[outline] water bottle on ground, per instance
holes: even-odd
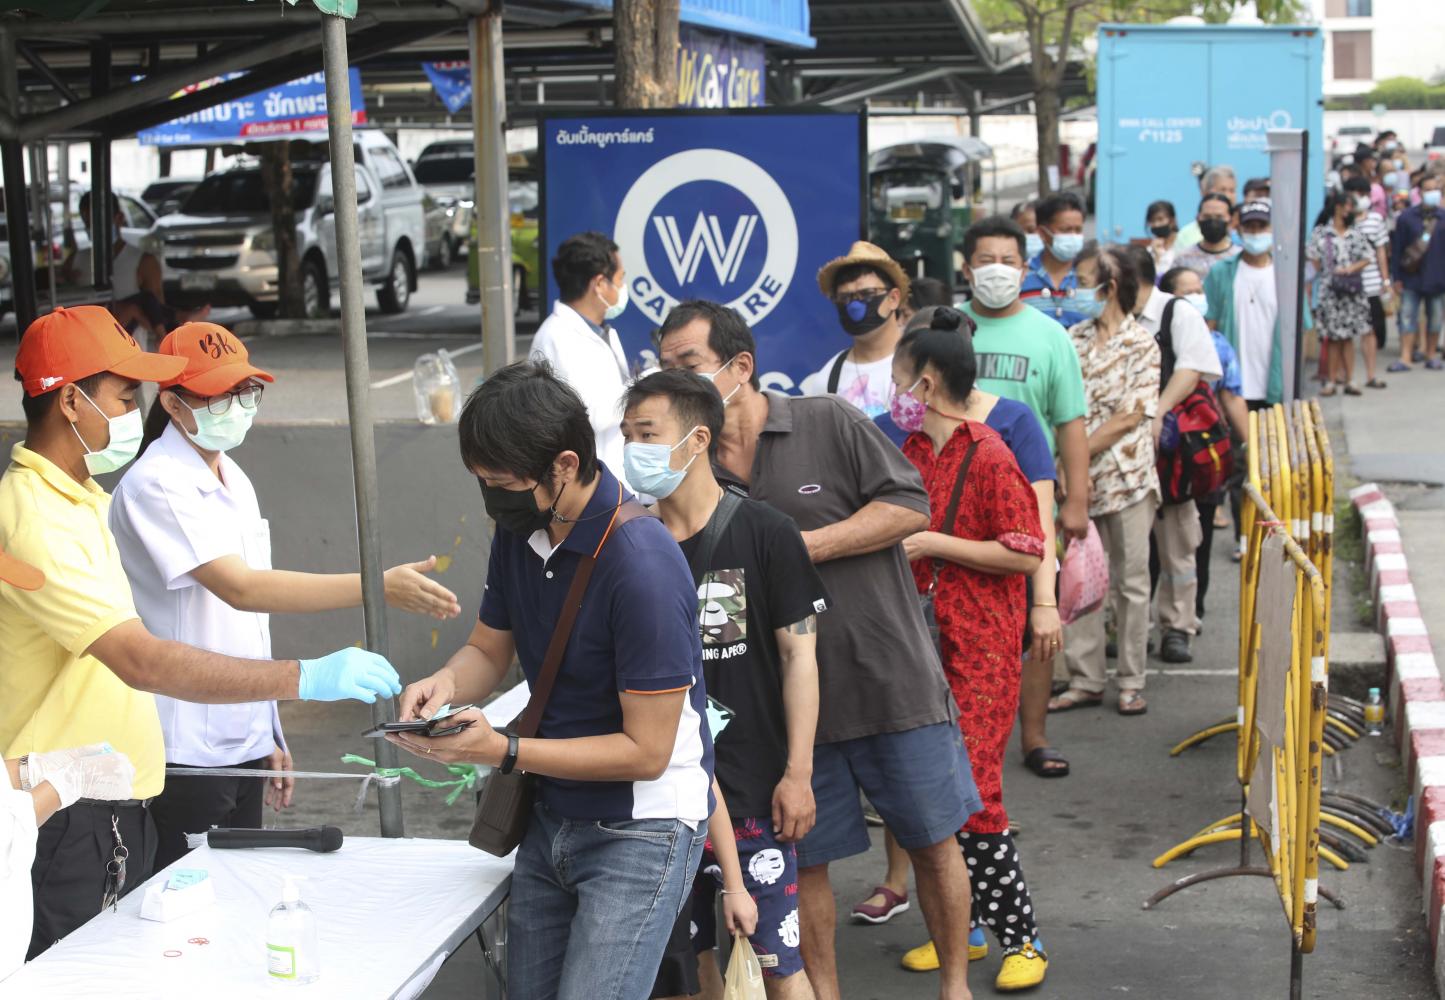
[[[315,914],[300,898],[297,882],[303,878],[286,874],[281,901],[270,911],[266,941],[269,979],[275,983],[303,984],[315,981],[320,975],[318,937]]]
[[[1384,727],[1384,715],[1385,711],[1379,688],[1370,688],[1366,704],[1364,708],[1364,715],[1368,734],[1372,736],[1382,735]]]

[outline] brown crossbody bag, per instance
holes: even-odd
[[[506,729],[521,738],[534,738],[559,671],[577,615],[598,557],[613,532],[632,519],[652,515],[636,501],[621,503],[622,488],[619,484],[619,504],[607,529],[593,554],[580,558],[548,645],[541,668],[525,709]],[[494,768],[482,784],[475,817],[468,839],[471,846],[498,857],[506,857],[518,846],[527,828],[535,795],[536,777],[519,769],[505,775]]]

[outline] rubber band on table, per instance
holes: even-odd
[[[183,957],[183,951],[176,949],[170,949],[162,952],[164,958],[176,958]]]

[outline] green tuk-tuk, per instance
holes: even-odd
[[[538,244],[539,234],[539,182],[535,150],[509,154],[508,160],[508,194],[511,219],[513,313],[531,306],[538,295],[541,280]],[[477,221],[474,214],[470,226],[467,301],[471,305],[480,302],[478,236]]]
[[[871,241],[885,250],[914,277],[934,277],[956,287],[961,282],[959,262],[956,255],[963,233],[973,220],[973,199],[979,190],[981,163],[994,157],[990,146],[975,137],[957,137],[897,144],[874,151],[869,158],[869,229]]]

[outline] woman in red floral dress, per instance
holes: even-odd
[[[1018,707],[1026,607],[1026,579],[1043,557],[1043,537],[1035,494],[1004,441],[988,426],[961,418],[977,372],[971,338],[960,330],[922,329],[903,336],[893,360],[893,419],[910,434],[902,450],[921,472],[932,510],[931,528],[904,541],[920,593],[932,592],[944,668],[960,710],[960,723],[984,809],[972,817],[958,835],[971,875],[975,922],[986,923],[999,939],[1005,958],[997,985],[1001,989],[1024,988],[1041,983],[1048,960],[1036,943],[1037,926],[1002,802],[1002,765]]]

